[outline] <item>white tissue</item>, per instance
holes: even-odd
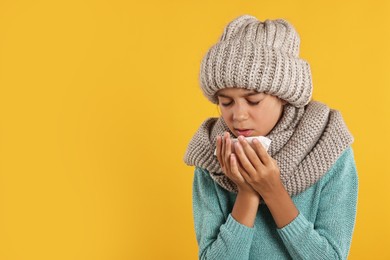
[[[251,143],[253,139],[257,139],[262,144],[266,151],[268,151],[269,147],[271,143],[271,139],[268,138],[263,136],[252,136],[250,137],[245,137],[246,140],[250,143]],[[232,138],[231,140],[233,144],[239,140],[236,138]],[[216,150],[215,148],[214,154],[216,157]]]

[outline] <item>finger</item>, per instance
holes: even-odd
[[[239,161],[236,158],[238,170],[239,172],[247,183],[250,183],[251,182],[251,178],[248,173],[244,170]]]
[[[254,167],[249,160],[246,155],[239,141],[238,143],[235,143],[235,149],[237,157],[243,168],[250,176],[253,176],[256,172],[255,168]]]
[[[227,171],[230,171],[230,163],[231,147],[231,143],[230,134],[228,133],[226,133],[225,136],[226,137],[225,142],[225,157],[226,167]]]
[[[255,169],[262,169],[260,168],[264,166],[263,165],[260,159],[255,151],[248,142],[246,139],[241,136],[239,136],[238,140],[240,143],[246,156]]]
[[[270,156],[271,162],[272,163],[276,166],[278,167],[278,163],[277,160],[271,157]]]
[[[245,180],[240,171],[239,172],[239,167],[236,156],[233,154],[231,154],[230,159],[230,165],[231,173],[238,179],[242,182],[242,181],[246,181]]]
[[[264,147],[260,142],[259,140],[255,139],[251,142],[254,144],[255,151],[258,156],[264,165],[269,165],[271,157],[270,156],[267,152]]]
[[[221,144],[222,142],[221,147],[221,159],[223,162],[224,167],[226,165],[225,160],[225,139],[223,134],[221,138]]]
[[[221,156],[221,149],[222,143],[221,136],[217,136],[217,141],[216,150],[217,158],[221,166],[222,169],[223,167],[223,162]]]

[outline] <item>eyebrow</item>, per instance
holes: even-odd
[[[262,92],[252,92],[245,94],[240,97],[246,97],[256,95],[262,94]],[[232,97],[222,94],[217,94],[217,97],[231,98]]]

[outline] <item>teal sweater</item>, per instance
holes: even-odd
[[[197,167],[196,166],[193,185],[193,207],[196,236],[199,247],[199,259],[239,260],[244,259],[308,259],[312,260],[321,259],[347,259],[355,223],[357,199],[358,181],[355,163],[352,149],[350,146],[340,157],[326,174],[315,184],[303,192],[292,198],[300,214],[290,223],[281,229],[277,228],[270,212],[265,204],[260,205],[257,214],[254,227],[248,227],[237,222],[231,214],[237,194],[227,191],[214,182],[207,170]]]

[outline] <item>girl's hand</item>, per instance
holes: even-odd
[[[236,184],[239,192],[245,192],[259,196],[259,195],[243,177],[241,173],[242,169],[237,160],[236,155],[232,153],[232,142],[230,138],[230,133],[225,132],[222,139],[219,135],[217,138],[217,157],[223,171],[226,176]]]
[[[237,155],[239,163],[242,167],[240,170],[242,176],[263,198],[265,201],[277,192],[281,191],[284,187],[280,179],[280,171],[276,161],[270,156],[260,142],[255,139],[252,142],[252,146],[247,142],[243,136],[239,136],[238,141],[235,145],[235,154]]]

